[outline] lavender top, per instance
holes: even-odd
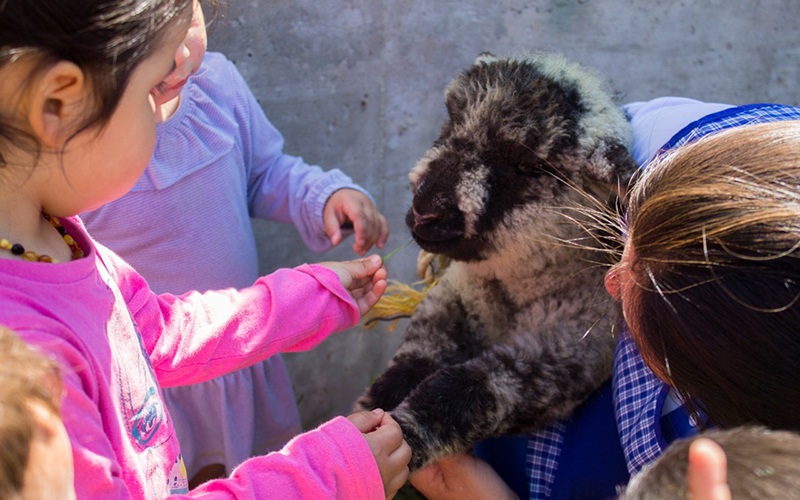
[[[221,54],[208,52],[198,72],[190,78],[182,94],[179,107],[173,116],[158,126],[154,157],[132,191],[120,199],[81,216],[91,235],[127,260],[138,272],[147,277],[150,287],[157,292],[182,293],[189,290],[202,291],[227,287],[241,288],[252,285],[259,275],[255,240],[250,217],[293,223],[308,247],[317,252],[331,247],[324,229],[322,211],[330,195],[338,189],[350,188],[365,192],[338,169],[323,171],[320,167],[308,165],[301,158],[283,154],[284,139],[277,129],[270,123],[235,66]]]

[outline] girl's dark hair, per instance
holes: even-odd
[[[0,0],[0,68],[12,63],[20,57],[35,56],[37,62],[29,77],[30,82],[50,66],[62,60],[73,62],[82,69],[92,89],[94,100],[73,135],[98,125],[104,125],[114,112],[134,69],[158,47],[167,26],[186,11],[191,11],[192,0]],[[0,122],[0,142],[20,144],[20,140],[35,149],[39,146],[30,135],[8,123]],[[6,164],[0,156],[0,166]]]
[[[703,411],[713,423],[726,427],[750,424],[800,431],[800,240],[800,122],[788,121],[733,128],[679,149],[649,167],[632,189],[628,214],[632,260],[631,271],[638,285],[627,308],[630,331],[646,362],[687,400],[696,412]]]

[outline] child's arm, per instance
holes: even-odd
[[[385,269],[381,270],[380,258],[339,263],[352,277],[346,282],[340,282],[341,268],[334,271],[322,265],[304,265],[294,269],[282,269],[258,279],[253,286],[241,290],[227,289],[202,293],[192,292],[180,296],[152,294],[144,279],[116,256],[104,255],[105,262],[115,262],[113,269],[114,277],[137,324],[160,385],[165,386],[192,384],[251,365],[276,353],[309,350],[333,333],[354,326],[360,318],[360,311],[371,307],[385,288]]]
[[[337,417],[314,430],[295,437],[279,452],[248,460],[235,469],[228,480],[218,480],[205,483],[191,492],[199,498],[216,498],[216,493],[232,492],[231,498],[273,498],[285,500],[327,499],[334,500],[382,500],[386,495],[380,471],[367,440],[355,425],[343,417]],[[375,426],[381,420],[375,416]]]
[[[384,498],[385,491],[380,470],[369,444],[358,428],[343,417],[338,417],[315,430],[296,437],[280,452],[248,460],[235,470],[230,480],[213,481],[184,495],[169,495],[169,499],[198,498],[209,500],[253,500],[261,498],[301,499],[372,500]],[[49,350],[62,367],[65,396],[62,406],[62,412],[73,450],[74,480],[77,498],[104,500],[128,500],[145,498],[153,492],[129,488],[147,484],[147,478],[126,482],[124,468],[128,476],[139,474],[134,465],[120,463],[118,452],[107,433],[131,432],[146,427],[136,425],[136,421],[127,422],[119,428],[111,423],[114,415],[100,415],[96,399],[103,391],[97,389],[102,382],[88,363],[80,362],[87,355],[78,346],[66,344],[51,335],[27,336]],[[162,432],[154,438],[153,454],[176,451],[178,446],[161,440],[165,436]],[[132,443],[131,436],[117,435],[116,443]],[[135,451],[125,453],[128,460],[134,456]],[[140,454],[141,460],[147,460],[146,454]],[[376,426],[381,419],[375,415]],[[160,481],[155,487],[164,488]],[[166,421],[158,420],[162,427]]]

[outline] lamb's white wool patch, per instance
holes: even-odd
[[[417,162],[408,175],[410,181],[415,189],[418,187],[420,180],[428,170],[430,162],[440,154],[440,148],[436,147],[432,147],[425,153],[421,159]]]
[[[581,98],[581,102],[589,111],[581,117],[580,124],[583,134],[579,139],[582,145],[588,150],[594,149],[597,145],[597,141],[610,137],[618,139],[628,148],[632,146],[630,137],[629,126],[624,114],[620,113],[613,101],[604,81],[594,70],[569,61],[559,54],[538,53],[517,59],[534,64],[541,73],[564,85],[577,85]]]
[[[465,237],[468,238],[476,234],[475,224],[482,213],[488,199],[489,193],[486,183],[488,177],[489,171],[484,165],[479,165],[477,168],[464,172],[456,189],[456,195],[458,207],[465,219]]]
[[[475,59],[474,64],[477,64],[484,63],[488,64],[499,61],[499,58],[489,53],[482,53]]]

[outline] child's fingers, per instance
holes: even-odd
[[[388,222],[383,214],[378,213],[379,229],[379,236],[376,244],[378,248],[383,248],[390,234]]]
[[[727,459],[723,450],[715,441],[705,438],[699,438],[691,444],[689,450],[687,476],[687,488],[694,500],[731,500],[731,493],[727,483]]]
[[[399,489],[404,486],[409,476],[409,470],[408,466],[404,466],[385,486],[386,499],[389,500],[393,499]]]
[[[373,289],[374,285],[373,281],[367,281],[360,286],[356,288],[352,288],[349,290],[352,297],[357,300],[363,297]]]
[[[376,430],[373,434],[372,438],[377,445],[378,450],[386,456],[387,456],[399,448],[405,442],[403,438],[402,431],[398,423],[386,412],[384,412]]]
[[[359,207],[359,216],[361,224],[357,232],[356,242],[353,249],[360,252],[365,252],[375,244],[381,249],[388,239],[389,231],[388,223],[386,219],[369,200],[365,200],[365,203]]]
[[[401,467],[406,467],[410,461],[412,456],[412,451],[410,447],[404,439],[400,446],[396,449],[390,453],[390,459]],[[404,483],[407,478],[408,474],[406,474],[406,478],[404,478]]]
[[[351,207],[347,214],[353,222],[355,233],[355,241],[353,246],[353,250],[360,255],[364,255],[374,242],[373,229],[373,225],[370,214],[360,204],[355,207]]]
[[[360,411],[347,416],[347,419],[361,432],[365,434],[372,432],[379,426],[383,416],[386,413],[381,409],[375,409],[371,411]]]
[[[318,264],[328,267],[336,272],[343,286],[349,291],[358,288],[367,282],[372,281],[374,273],[379,270],[382,265],[382,258],[376,254],[365,258],[357,260],[338,262],[324,262]]]
[[[373,275],[373,282],[376,282],[380,280],[386,280],[388,276],[388,271],[386,267],[382,265],[382,267],[377,270]]]
[[[408,465],[412,457],[412,450],[405,440],[401,440],[401,444],[389,453],[387,459],[389,465],[396,471],[396,475],[395,479],[399,480],[399,484],[395,484],[397,488],[401,487],[408,479],[410,472]]]
[[[361,316],[365,315],[378,301],[385,291],[387,286],[387,282],[383,280],[373,283],[371,290],[365,293],[359,298],[355,299],[357,305]]]
[[[363,288],[370,284],[373,284],[378,281],[387,279],[386,278],[387,273],[384,269],[380,268],[371,275],[359,278],[352,278],[351,285],[347,288],[352,292],[359,288]]]
[[[354,299],[360,299],[370,291],[371,291],[373,283],[365,279],[358,283],[354,283],[350,288],[349,291],[351,295]]]
[[[352,283],[349,289],[350,293],[354,298],[358,298],[362,297],[373,289],[375,284],[381,281],[385,281],[388,276],[388,272],[385,267],[382,267],[370,277],[363,278]]]
[[[362,284],[370,281],[374,281],[373,276],[382,266],[382,258],[377,255],[373,255],[367,258],[357,260],[340,262],[333,261],[316,263],[320,266],[326,267],[334,272],[345,289],[351,291],[355,288],[359,288]]]
[[[337,246],[341,242],[342,238],[341,225],[344,221],[340,219],[335,210],[330,210],[325,212],[323,217],[323,221],[326,233],[330,240],[333,246]]]
[[[363,278],[367,278],[371,279],[374,274],[382,267],[382,260],[380,256],[376,255],[372,255],[366,258],[343,263],[347,265],[353,280],[358,280]]]

